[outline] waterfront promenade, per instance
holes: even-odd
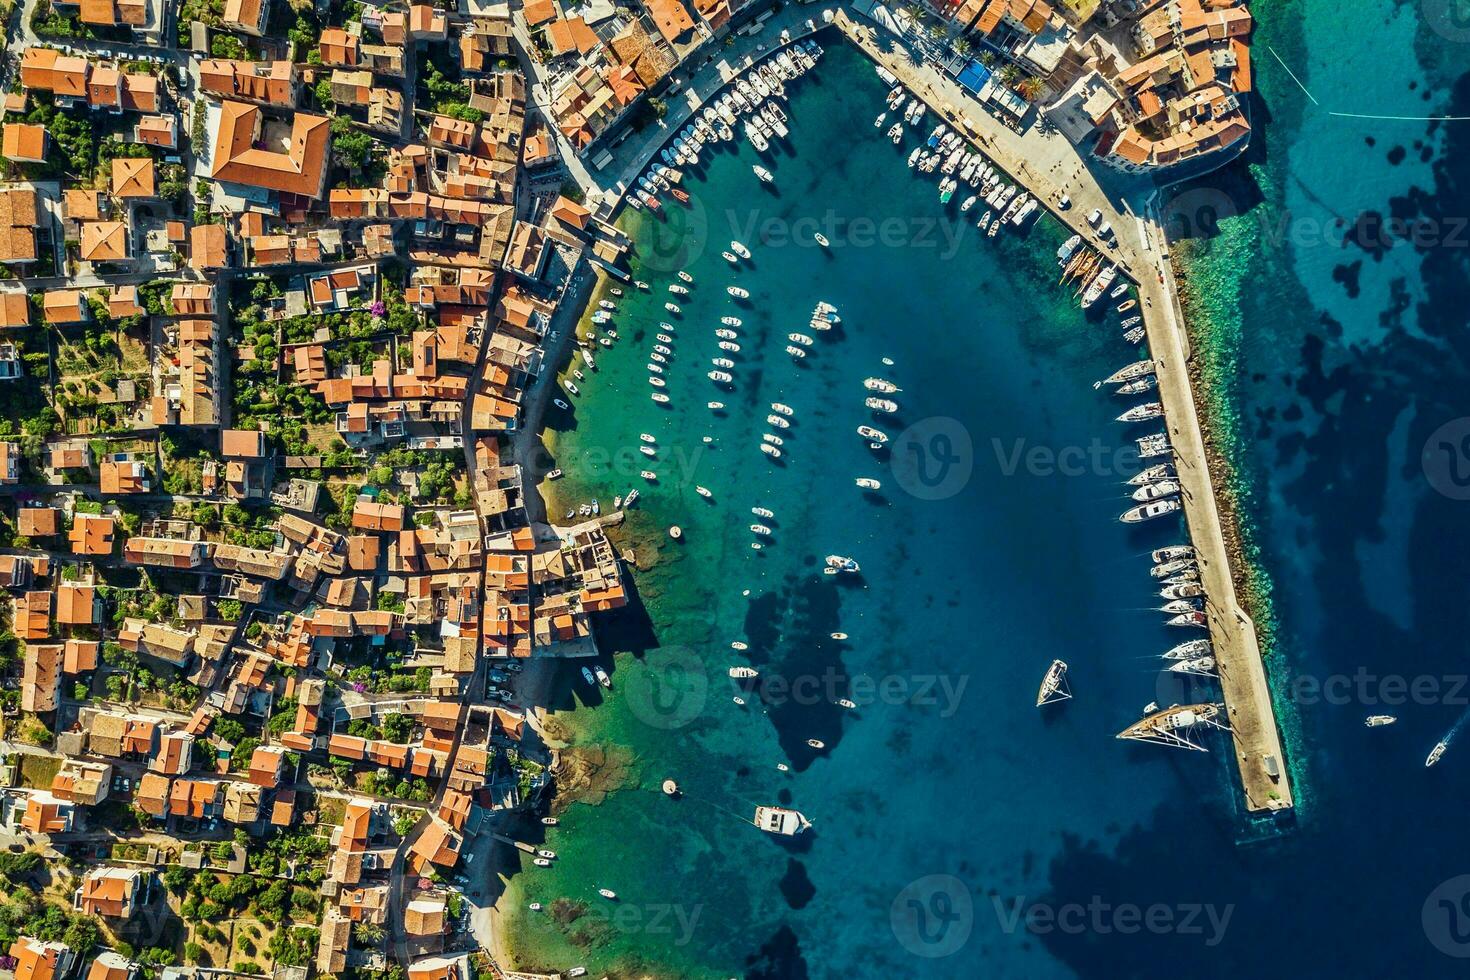
[[[1169,262],[1166,234],[1148,206],[1158,194],[1153,183],[1096,166],[1089,168],[1071,143],[1057,130],[1033,125],[1019,133],[1001,123],[950,78],[922,61],[900,38],[835,4],[788,5],[774,16],[757,36],[735,36],[731,46],[717,49],[682,79],[679,90],[669,96],[667,120],[608,148],[614,159],[598,171],[581,170],[575,173],[590,201],[621,193],[675,131],[737,72],[777,47],[781,30],[788,30],[794,38],[826,26],[824,12],[832,10],[832,23],[871,59],[891,72],[936,115],[961,132],[1061,221],[1114,262],[1136,284],[1178,471],[1190,537],[1199,555],[1209,621],[1246,807],[1252,812],[1288,809],[1293,800],[1255,625],[1239,602],[1189,370],[1189,342]],[[1116,232],[1116,242],[1105,242],[1085,218],[1096,208]],[[1058,206],[1064,194],[1072,201],[1067,211]]]

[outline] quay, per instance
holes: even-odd
[[[1091,169],[1072,143],[1057,129],[1032,125],[1019,132],[1001,123],[956,82],[928,64],[901,38],[841,3],[789,4],[767,22],[759,36],[735,36],[731,46],[711,55],[683,81],[683,88],[668,100],[668,116],[657,126],[632,134],[607,150],[610,156],[596,172],[577,166],[572,175],[605,217],[614,213],[625,191],[671,137],[728,81],[781,46],[776,37],[785,29],[793,40],[833,26],[970,142],[1053,215],[1138,285],[1140,307],[1176,466],[1190,539],[1197,551],[1209,623],[1246,810],[1254,814],[1288,810],[1295,805],[1255,624],[1241,604],[1224,536],[1221,510],[1207,462],[1206,446],[1189,370],[1190,345],[1169,259],[1168,241],[1157,206],[1160,190],[1151,180],[1112,172],[1101,164]],[[1086,218],[1096,208],[1114,231],[1117,240],[1106,242]],[[1065,210],[1059,206],[1064,194],[1072,204]]]

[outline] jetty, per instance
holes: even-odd
[[[1142,180],[1091,168],[1062,133],[1033,125],[1018,132],[997,120],[961,86],[928,64],[899,37],[840,8],[831,23],[942,120],[962,134],[1051,213],[1138,285],[1140,308],[1174,456],[1189,535],[1197,554],[1207,601],[1205,608],[1246,808],[1250,812],[1284,811],[1294,804],[1256,626],[1240,602],[1225,541],[1221,510],[1207,462],[1205,441],[1189,370],[1190,348],[1168,255],[1168,241],[1157,210],[1158,189]],[[1116,235],[1116,241],[1106,240],[1086,218],[1096,208]],[[1066,210],[1059,205],[1064,196],[1072,202]]]

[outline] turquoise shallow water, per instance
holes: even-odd
[[[757,186],[748,147],[688,181],[698,206],[634,228],[652,293],[623,303],[619,335],[555,442],[570,501],[641,486],[637,433],[657,435],[661,476],[634,512],[625,541],[650,568],[636,576],[643,605],[605,625],[617,690],[606,702],[582,686],[559,716],[580,746],[614,746],[629,780],[597,805],[572,803],[548,839],[562,856],[550,872],[515,875],[507,905],[570,896],[591,910],[568,926],[524,914],[512,930],[526,965],[585,963],[616,975],[789,977],[1138,975],[1179,968],[1193,975],[1452,975],[1469,949],[1464,745],[1426,772],[1423,755],[1466,711],[1466,509],[1458,480],[1470,467],[1438,429],[1467,415],[1470,252],[1452,230],[1470,210],[1470,142],[1463,124],[1343,119],[1328,111],[1470,115],[1470,40],[1446,3],[1292,4],[1255,2],[1258,135],[1248,160],[1189,189],[1187,215],[1234,214],[1188,260],[1203,314],[1196,349],[1214,380],[1281,629],[1272,678],[1288,710],[1292,763],[1305,806],[1294,833],[1255,844],[1234,812],[1225,755],[1172,754],[1111,739],[1157,691],[1152,655],[1173,639],[1157,623],[1142,552],[1168,539],[1168,528],[1127,531],[1118,524],[1121,432],[1090,383],[1130,356],[1111,328],[1085,321],[1053,282],[1054,226],[950,249],[926,245],[921,223],[946,213],[871,126],[883,88],[860,58],[832,38],[824,65],[792,96],[793,144],[775,156],[778,198]],[[950,443],[920,442],[969,461],[951,497],[903,491],[913,467],[872,456],[852,430],[865,419],[860,378],[882,371],[903,386],[901,425],[951,417]],[[720,396],[704,377],[730,274],[717,250],[733,236],[755,247],[735,393]],[[892,677],[890,696],[851,713],[766,690],[734,706],[725,668],[747,661],[768,679]],[[697,278],[678,329],[670,411],[649,402],[645,358],[675,268]],[[819,338],[802,370],[780,350],[819,298],[838,304],[847,324],[842,338]],[[788,801],[814,820],[814,829],[791,848],[744,825],[754,804]],[[1030,706],[1050,657],[1069,659],[1077,698],[1050,715]],[[784,467],[756,451],[769,401],[798,408]],[[832,213],[833,253],[779,243],[780,223]],[[1427,242],[1376,244],[1388,218],[1436,223]],[[861,581],[820,576],[820,557],[837,550],[863,562]],[[880,246],[844,246],[855,218],[900,230]],[[749,550],[752,505],[776,511],[772,547]],[[881,499],[863,498],[850,481],[861,473],[884,480]],[[597,885],[618,890],[620,915],[596,903]],[[1364,729],[1368,713],[1397,714],[1391,729]],[[1270,53],[1274,50],[1321,101],[1309,100]],[[675,803],[657,790],[672,775],[687,793]],[[1085,460],[1076,476],[1057,472],[1056,458]],[[701,407],[714,396],[731,407],[719,420]],[[1427,679],[1430,693],[1407,697],[1399,685]]]

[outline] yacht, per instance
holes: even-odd
[[[901,123],[896,123],[887,131],[887,135],[893,144],[898,145],[902,140],[903,127]]]
[[[1143,394],[1154,389],[1158,384],[1157,377],[1149,375],[1120,385],[1114,393],[1121,396]]]
[[[871,478],[861,477],[855,480],[856,485],[861,488],[868,490],[877,490],[881,489],[881,484],[879,480]]]
[[[834,554],[826,556],[824,566],[837,572],[856,573],[860,571],[860,566],[853,558]]]
[[[1447,741],[1439,741],[1433,748],[1426,759],[1425,764],[1426,768],[1430,767],[1437,763],[1449,746]]]
[[[606,689],[611,689],[612,685],[609,676],[603,667],[599,665],[594,665],[593,670],[599,684]]]
[[[1181,491],[1178,483],[1171,480],[1163,480],[1157,482],[1146,484],[1137,488],[1131,495],[1132,500],[1139,502],[1162,499],[1176,495]]]
[[[864,385],[868,390],[888,394],[901,392],[899,391],[903,390],[893,383],[884,379],[873,377],[864,380]]]
[[[769,170],[759,165],[755,165],[752,170],[758,178],[763,182],[770,183],[774,181],[774,176]]]
[[[1155,500],[1132,508],[1120,515],[1120,520],[1125,523],[1138,523],[1160,517],[1181,510],[1182,504],[1176,496],[1167,499]]]
[[[727,672],[728,676],[735,679],[752,679],[759,676],[759,671],[753,667],[745,666],[735,666],[728,668]]]
[[[774,512],[767,508],[756,506],[758,507],[752,507],[752,513],[756,516],[769,519],[774,517]]]
[[[1211,653],[1211,645],[1208,639],[1196,639],[1179,644],[1164,653],[1162,657],[1167,660],[1185,660],[1203,656]]]
[[[1396,716],[1388,715],[1370,715],[1365,720],[1365,727],[1380,727],[1392,724],[1397,720]]]
[[[749,259],[751,254],[747,247],[737,241],[732,240],[730,244],[731,251],[732,251],[742,258]]]
[[[1150,571],[1150,575],[1157,579],[1163,579],[1175,574],[1197,567],[1193,559],[1173,559],[1155,565]]]
[[[1158,418],[1163,415],[1163,407],[1161,402],[1151,402],[1134,406],[1117,417],[1117,421],[1124,422],[1135,422],[1146,421]]]
[[[811,825],[810,821],[798,811],[789,808],[770,806],[756,806],[752,823],[759,829],[767,833],[782,836],[796,836],[808,829]]]
[[[865,406],[870,409],[878,412],[889,413],[894,413],[898,411],[899,407],[893,400],[876,397],[869,397],[865,399]]]
[[[1193,612],[1181,613],[1166,621],[1166,625],[1180,627],[1188,627],[1207,628],[1207,620],[1205,614],[1200,611],[1191,611]]]

